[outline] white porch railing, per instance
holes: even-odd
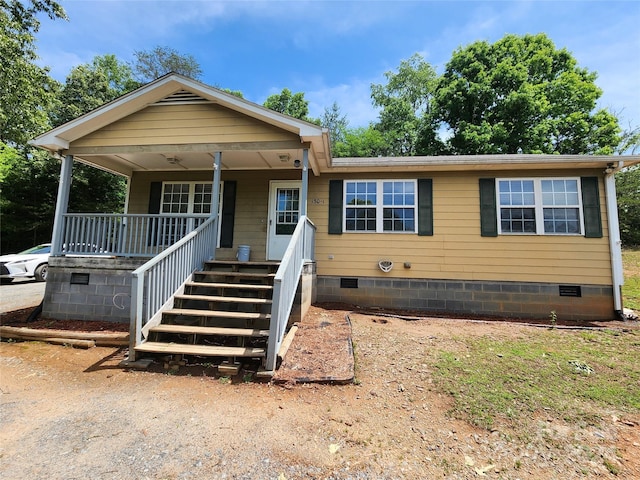
[[[123,214],[67,214],[63,215],[62,237],[59,245],[53,245],[53,256],[70,255],[102,255],[136,257],[152,257],[175,243],[208,219],[210,215],[189,215],[185,214],[163,215]]]
[[[306,216],[302,216],[299,220],[275,277],[274,281],[272,311],[268,344],[265,367],[266,370],[275,370],[278,352],[282,342],[295,297],[299,280],[301,275],[305,260],[313,260],[316,227]]]
[[[209,217],[200,226],[173,245],[137,269],[132,274],[132,289],[129,360],[135,361],[135,347],[142,342],[142,327],[164,307],[176,291],[195,270],[202,267],[203,263],[215,257],[217,222],[217,217]]]

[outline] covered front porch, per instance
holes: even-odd
[[[306,215],[309,171],[319,175],[319,164],[329,157],[327,132],[318,126],[287,117],[173,73],[38,138],[33,143],[57,154],[62,162],[53,236],[49,279],[43,309],[50,318],[120,320],[127,316],[131,326],[130,360],[135,360],[151,329],[167,321],[167,311],[175,310],[176,295],[184,295],[187,283],[202,283],[194,279],[195,272],[205,271],[209,261],[234,261],[240,249],[243,255],[240,263],[274,265],[273,282],[269,313],[261,306],[260,319],[267,319],[267,347],[261,356],[266,370],[274,370],[277,352],[285,332],[303,268],[313,262],[315,228]],[[124,214],[68,213],[69,191],[73,166],[77,160],[128,177],[128,190]],[[210,330],[239,325],[224,321],[221,326],[201,319],[223,316],[199,313],[197,321],[182,321],[196,314],[182,312],[180,320],[173,323],[201,329],[192,334],[192,344],[201,336],[229,336],[228,332]],[[197,294],[200,298],[187,300],[187,311],[195,303],[214,312],[223,301],[225,287],[221,287],[221,294]]]

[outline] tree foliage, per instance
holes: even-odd
[[[636,127],[636,128],[625,130],[622,134],[620,138],[620,142],[617,148],[617,153],[622,154],[629,154],[634,155],[640,153],[640,127]]]
[[[625,247],[636,246],[640,246],[640,165],[623,170],[616,174],[616,186],[618,206],[620,232],[622,242]]]
[[[201,67],[192,55],[181,54],[172,48],[164,46],[157,46],[150,50],[134,51],[135,62],[130,66],[140,82],[147,83],[171,72],[179,73],[190,78],[197,79],[201,78],[202,72]]]
[[[96,56],[91,63],[75,67],[68,76],[59,96],[60,108],[52,113],[52,123],[56,126],[72,120],[138,87],[138,83],[133,77],[133,72],[127,64],[118,61],[115,55]],[[105,212],[110,213],[122,211],[126,190],[126,184],[123,177],[76,162],[74,165],[70,196],[69,210],[79,212]]]
[[[507,35],[492,45],[482,40],[455,51],[440,80],[435,94],[434,115],[451,129],[450,147],[453,153],[463,154],[516,153],[611,154],[619,141],[619,129],[617,117],[605,110],[595,110],[597,101],[603,92],[595,85],[596,74],[578,66],[574,57],[565,49],[558,49],[545,34],[519,36]]]
[[[125,63],[120,63],[114,55],[95,56],[91,64],[85,64],[74,67],[67,77],[58,97],[59,107],[51,111],[52,125],[57,126],[72,120],[138,87],[139,83],[134,79],[132,69]]]
[[[384,74],[387,80],[387,84],[371,84],[371,95],[374,106],[381,108],[379,120],[374,127],[382,134],[386,141],[387,148],[383,155],[396,156],[407,156],[436,154],[442,151],[443,145],[435,141],[437,136],[428,134],[436,130],[431,113],[432,100],[436,85],[437,75],[432,66],[425,61],[421,55],[415,54],[407,60],[403,60],[398,68],[397,72],[388,71]],[[431,142],[425,139],[432,137]]]
[[[347,116],[342,114],[339,106],[335,100],[331,107],[325,107],[323,115],[321,119],[321,125],[329,130],[330,139],[334,145],[341,142],[344,142],[348,126]]]
[[[26,145],[27,141],[35,135],[48,129],[48,110],[54,105],[58,83],[49,77],[48,69],[35,65],[37,59],[35,43],[35,37],[40,25],[37,14],[44,13],[52,19],[67,19],[64,11],[60,5],[50,0],[35,0],[28,2],[13,0],[8,2],[3,0],[0,4],[0,85],[0,141],[15,146]]]
[[[34,150],[23,143],[13,148],[4,144],[0,158],[0,179],[2,190],[3,234],[2,238],[3,250],[20,250],[33,244],[50,240],[55,209],[58,181],[50,181],[59,177],[60,163],[50,158],[46,152]],[[50,117],[46,122],[47,128],[65,123],[137,87],[129,67],[119,62],[112,54],[94,58],[92,63],[75,67],[67,77],[65,84],[59,89],[54,102],[50,102],[42,111]],[[121,177],[75,161],[72,178],[69,208],[69,212],[122,212],[126,191],[126,183]]]
[[[304,93],[300,92],[293,94],[288,88],[284,88],[279,94],[270,95],[265,101],[263,106],[270,109],[290,116],[299,119],[319,124],[320,120],[313,119],[308,116],[309,112],[309,102],[304,97]]]
[[[345,138],[343,142],[335,142],[332,153],[336,158],[345,157],[376,157],[386,155],[388,146],[386,140],[381,132],[372,126],[367,127],[361,127],[353,129],[348,129],[345,133]]]
[[[4,172],[0,185],[0,208],[2,212],[2,252],[18,251],[38,243],[50,240],[57,189],[57,182],[52,180],[58,178],[60,169],[59,163],[51,160],[45,152],[39,151],[34,151],[26,156],[25,151],[0,143],[0,170]]]

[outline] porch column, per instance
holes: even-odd
[[[60,178],[55,211],[52,238],[52,243],[51,254],[54,256],[61,256],[62,251],[64,220],[63,215],[67,213],[69,200],[70,188],[72,179],[73,159],[73,155],[66,155],[62,160]]]
[[[307,206],[308,184],[308,162],[309,164],[308,155],[308,150],[306,147],[303,151],[302,174],[302,185],[300,203],[299,208],[301,217],[302,215],[307,216]]]
[[[222,152],[215,152],[213,168],[214,173],[213,178],[211,208],[210,216],[217,216],[219,212],[221,167],[221,160]],[[215,224],[214,257],[215,259],[215,250],[217,247],[217,238],[218,240],[221,224],[221,218],[218,217]]]

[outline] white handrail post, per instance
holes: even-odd
[[[134,272],[132,276],[132,294],[131,299],[132,303],[131,308],[130,330],[129,337],[129,350],[128,361],[134,362],[136,359],[135,347],[142,341],[142,325],[144,281],[144,273],[140,274]]]

